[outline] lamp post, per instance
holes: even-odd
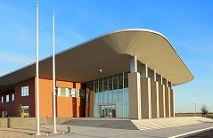
[[[194,104],[195,108],[195,118],[196,116],[196,104],[195,103],[191,103]]]

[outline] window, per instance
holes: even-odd
[[[4,97],[2,95],[1,99],[1,103],[5,102],[4,101]]]
[[[61,95],[59,96],[66,96],[66,91],[65,87],[61,87]]]
[[[71,96],[70,93],[70,88],[62,87],[58,87],[57,90],[57,96],[65,96],[67,97]]]
[[[21,96],[28,96],[29,94],[29,86],[25,86],[21,87]]]
[[[79,93],[79,89],[75,89],[75,93],[76,91],[75,96],[78,97],[79,97],[80,91]]]
[[[119,80],[119,86],[118,84],[119,89],[123,89],[123,74],[119,74],[118,78]]]
[[[29,112],[29,106],[23,105],[25,106],[21,106],[22,110],[26,113],[27,112]]]
[[[6,102],[9,102],[9,95],[6,95]]]
[[[86,93],[86,100],[88,103],[89,99],[89,95],[90,97],[89,93]]]
[[[71,91],[71,95],[72,97],[76,97],[76,89],[72,88]]]
[[[128,73],[126,73],[128,72],[124,73],[124,88],[127,88],[128,86]]]
[[[25,105],[21,106],[21,117],[29,117],[29,106]]]
[[[79,92],[79,97],[84,98],[85,98],[85,90],[84,89],[80,89]]]
[[[56,95],[59,96],[61,95],[61,88],[60,87],[56,87]]]
[[[112,117],[125,117],[123,118],[129,117],[129,100],[128,75],[129,72],[126,72],[122,73],[110,76],[104,78],[100,78],[96,80],[91,81],[87,83],[86,84],[86,90],[80,88],[79,95],[80,98],[84,98],[87,103],[86,108],[87,112],[86,116],[100,117],[103,115],[102,112],[102,107],[108,107],[104,109],[104,115],[106,111],[107,113],[108,114],[103,116],[109,116],[110,111],[112,114],[111,118]]]
[[[14,94],[13,92],[11,101],[14,101]]]

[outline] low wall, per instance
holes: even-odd
[[[0,127],[5,128],[11,128],[30,127],[28,126],[32,127],[36,127],[36,118],[28,118],[14,117],[11,117],[7,118],[0,118]],[[40,125],[49,125],[53,124],[53,119],[51,118],[40,118]],[[57,124],[60,124],[65,122],[71,120],[71,118],[57,118],[56,121]]]
[[[8,127],[7,118],[0,118],[0,127],[5,128],[7,128]]]

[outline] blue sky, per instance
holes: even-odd
[[[178,53],[195,77],[194,80],[186,84],[174,87],[176,94],[176,112],[194,112],[194,105],[191,103],[196,103],[199,112],[201,105],[205,103],[208,107],[209,111],[213,112],[213,29],[213,1],[209,0],[157,0],[153,1],[131,0],[83,0],[79,1],[75,0],[65,0],[61,1],[51,0],[39,0],[40,38],[40,59],[51,55],[52,41],[51,12],[55,10],[56,30],[56,51],[58,52],[66,49],[100,35],[113,31],[126,28],[145,28],[157,31],[165,35],[170,41]],[[35,5],[36,1],[32,0],[28,1],[24,0],[19,0],[15,1],[11,0],[4,1],[0,0],[0,75],[1,76],[7,73],[14,71],[35,61]]]

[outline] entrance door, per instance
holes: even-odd
[[[116,117],[116,105],[100,105],[100,117],[104,117],[102,118],[107,117]]]

